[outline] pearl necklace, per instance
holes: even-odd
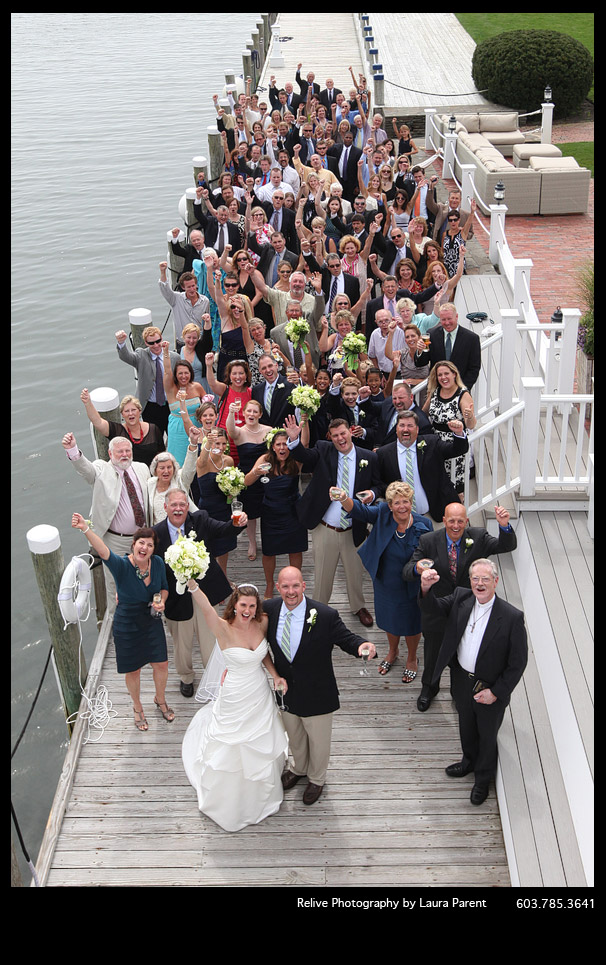
[[[400,534],[396,528],[395,534],[397,538],[402,540],[406,537],[408,530],[411,526],[413,523],[413,519],[412,515],[411,515],[407,524],[406,529],[404,533]]]

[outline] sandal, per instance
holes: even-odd
[[[417,675],[417,671],[413,671],[406,668],[403,673],[402,680],[403,683],[410,683],[415,679]]]
[[[383,660],[380,664],[378,668],[378,673],[381,675],[386,675],[390,670],[393,664],[387,661],[388,660]]]
[[[160,704],[154,696],[154,702],[157,707],[166,721],[170,722],[174,721],[175,717],[174,711],[171,709],[165,701]],[[166,708],[166,710],[162,710],[162,706]]]
[[[249,545],[248,560],[251,561],[255,561],[257,557],[257,548],[255,544],[254,551],[253,551],[250,544]]]
[[[140,731],[148,731],[148,724],[145,717],[143,710],[137,712],[133,707],[134,715],[134,721],[136,728]]]

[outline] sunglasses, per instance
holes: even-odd
[[[154,345],[161,344],[162,339],[158,337],[158,339],[150,341],[146,341],[146,345],[150,346]]]

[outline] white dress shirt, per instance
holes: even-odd
[[[429,508],[427,497],[421,483],[418,466],[417,453],[417,442],[407,448],[398,441],[397,444],[397,455],[400,474],[402,481],[407,482],[406,466],[407,460],[407,450],[412,454],[413,475],[414,479],[413,486],[415,497],[415,513],[424,514],[428,512]]]
[[[342,484],[343,472],[343,463],[344,459],[348,459],[349,469],[349,473],[348,496],[353,499],[355,486],[356,464],[356,460],[357,456],[354,444],[349,453],[345,454],[341,453],[338,454],[338,461],[336,487],[345,488]],[[331,501],[322,519],[330,526],[341,528],[341,514],[342,506],[340,501]],[[352,524],[350,519],[349,524],[343,528],[350,528]]]
[[[492,599],[484,604],[479,603],[476,599],[464,633],[458,646],[457,655],[460,666],[469,673],[475,673],[475,665],[478,654],[495,599],[494,594]]]

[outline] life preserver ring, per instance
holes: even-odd
[[[82,619],[86,620],[90,611],[90,593],[92,584],[89,565],[83,557],[74,556],[65,568],[61,581],[57,599],[61,613],[65,622],[64,630],[67,625],[79,622]]]

